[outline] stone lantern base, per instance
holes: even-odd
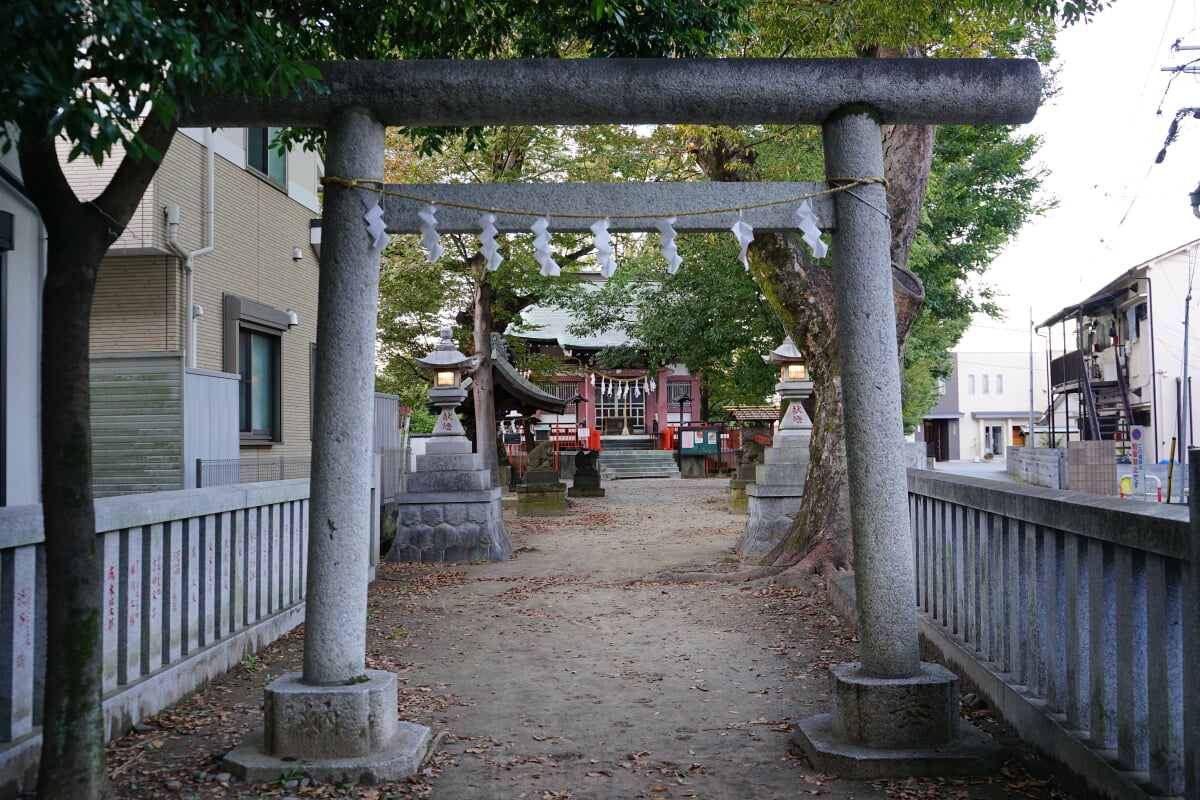
[[[407,491],[397,496],[399,515],[397,532],[385,561],[437,563],[441,562],[506,561],[515,550],[502,519],[502,488],[491,486],[491,474],[479,454],[471,452],[470,442],[463,437],[434,437],[427,444],[427,453],[416,457],[416,470],[408,478]]]

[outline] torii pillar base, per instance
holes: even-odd
[[[875,678],[862,675],[858,662],[832,666],[833,712],[800,720],[793,739],[818,771],[859,779],[905,776],[945,776],[982,774],[998,768],[1005,757],[1002,747],[958,716],[958,678],[953,672],[937,664],[922,663],[919,675],[909,678]]]
[[[369,669],[363,682],[339,686],[314,686],[303,684],[299,673],[284,675],[266,687],[264,730],[225,755],[224,765],[241,779],[252,782],[268,782],[292,772],[324,782],[339,783],[378,784],[398,781],[416,773],[429,753],[430,728],[397,720],[397,679],[393,673]]]

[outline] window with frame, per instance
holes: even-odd
[[[224,298],[224,369],[241,375],[239,387],[239,430],[242,445],[268,445],[282,442],[282,335],[288,328],[286,313],[258,303],[227,294]]]
[[[998,395],[1003,394],[1003,375],[998,373],[995,377],[995,393]]]
[[[981,394],[989,394],[989,377],[986,373],[981,376]]]
[[[691,382],[669,382],[667,385],[667,400],[669,405],[680,405],[680,398],[686,395],[690,396]]]
[[[577,381],[551,381],[539,384],[539,388],[560,400],[567,401],[581,393],[581,382]]]
[[[247,128],[247,166],[281,186],[286,186],[287,181],[286,164],[286,153],[272,147],[272,141],[281,129],[277,127]]]
[[[975,375],[969,374],[967,377],[967,393],[970,395],[974,395],[976,390],[975,387]]]

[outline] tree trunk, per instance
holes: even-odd
[[[823,574],[852,567],[851,525],[848,504],[843,408],[839,371],[832,275],[828,264],[814,264],[806,247],[792,234],[757,237],[750,251],[752,270],[767,299],[801,351],[805,354],[814,386],[813,431],[809,467],[801,506],[788,532],[761,563],[786,568],[791,572]],[[896,317],[897,354],[902,366],[904,345],[925,295],[920,279],[904,266],[916,232],[932,162],[933,126],[887,126],[882,141],[892,237],[891,250]],[[732,147],[719,137],[693,139],[690,150],[711,180],[756,180],[755,153]]]
[[[158,167],[156,163],[123,161],[103,193],[92,202],[80,203],[63,175],[53,140],[24,130],[18,146],[24,184],[38,208],[48,233],[47,274],[43,289],[41,383],[42,496],[47,602],[45,689],[38,797],[44,800],[95,800],[111,795],[106,772],[102,695],[103,556],[96,532],[92,475],[89,362],[89,320],[100,261],[111,243],[119,237]],[[142,128],[146,140],[161,152],[166,152],[175,131],[152,114]]]
[[[828,265],[816,265],[795,236],[776,234],[755,241],[753,269],[775,310],[806,359],[813,385],[813,431],[804,496],[798,514],[786,536],[761,563],[821,574],[848,567],[851,558],[850,521],[846,475],[847,465],[843,429],[843,409],[838,361],[832,273]]]
[[[104,248],[96,248],[96,235],[90,235],[79,204],[72,202],[46,223],[49,239],[46,280],[43,295],[42,356],[42,497],[44,518],[47,595],[47,650],[45,675],[44,724],[39,777],[40,798],[96,798],[108,795],[102,708],[102,662],[103,559],[96,531],[92,484],[89,371],[89,321],[97,269]]]

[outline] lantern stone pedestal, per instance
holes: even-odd
[[[481,454],[472,453],[470,442],[464,437],[433,437],[427,444],[427,453],[416,457],[415,471],[408,477],[408,491],[397,496],[399,518],[396,536],[385,560],[391,562],[464,562],[477,560],[506,561],[515,550],[502,518],[501,487],[490,487],[490,471],[484,466]]]
[[[739,477],[730,478],[729,488],[728,503],[729,513],[736,515],[748,515],[748,506],[747,485],[752,482]]]
[[[745,484],[748,520],[734,550],[745,557],[754,558],[765,556],[784,537],[799,510],[802,501],[809,462],[810,435],[780,431],[774,438],[772,447],[766,449],[763,463],[756,466],[756,480]]]
[[[784,538],[801,506],[810,458],[812,423],[803,405],[803,400],[811,394],[812,386],[801,354],[788,335],[781,346],[763,358],[767,363],[781,365],[781,380],[775,387],[784,401],[788,403],[787,411],[772,441],[772,446],[763,452],[763,463],[756,465],[754,482],[746,484],[748,521],[734,550],[745,557],[758,558],[766,555]]]
[[[567,487],[565,483],[556,480],[551,481],[520,483],[516,486],[518,516],[563,516],[567,514],[566,494]],[[557,477],[557,471],[545,471],[551,472]]]

